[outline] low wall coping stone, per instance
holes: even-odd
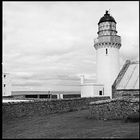
[[[111,99],[103,100],[91,102],[88,104],[92,105],[96,105],[108,103],[119,101],[128,102],[134,103],[135,102],[139,102],[139,98],[125,98],[119,97],[121,98],[117,98]]]
[[[15,105],[30,104],[34,103],[38,103],[49,102],[47,103],[52,102],[60,102],[75,101],[88,100],[92,99],[96,99],[97,98],[98,99],[103,97],[84,97],[82,98],[75,98],[61,99],[35,99],[31,100],[24,102],[26,101],[16,102],[3,102],[2,105],[4,106]],[[109,96],[103,96],[104,99],[104,97],[109,98]]]

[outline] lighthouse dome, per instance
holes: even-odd
[[[115,19],[111,16],[110,15],[107,10],[103,17],[99,20],[98,24],[99,24],[103,22],[110,21],[111,22],[115,22],[116,23]]]

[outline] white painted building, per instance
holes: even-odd
[[[11,75],[8,73],[3,73],[2,78],[2,96],[11,96],[12,95],[11,90],[12,92],[11,79]]]
[[[104,96],[104,85],[102,84],[100,84],[87,82],[86,83],[84,75],[79,76],[81,77],[81,97],[91,97]]]
[[[81,94],[83,97],[100,96],[102,90],[102,95],[106,96],[110,96],[112,99],[112,86],[118,74],[120,69],[119,60],[119,50],[121,46],[121,37],[117,35],[116,26],[116,22],[114,18],[106,11],[106,12],[103,17],[99,20],[98,27],[98,36],[95,40],[94,43],[94,47],[96,50],[96,59],[97,63],[96,74],[97,74],[96,81],[97,79],[96,83],[97,84],[93,83],[88,84],[83,82],[81,85]],[[80,80],[84,81],[83,79]]]
[[[81,97],[93,97],[100,96],[104,96],[104,86],[100,84],[89,83],[85,83],[85,84],[81,86]]]

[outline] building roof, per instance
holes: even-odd
[[[102,23],[103,22],[110,21],[111,22],[115,22],[116,23],[115,19],[111,16],[110,15],[106,9],[106,12],[103,17],[99,20],[98,24]]]
[[[127,60],[119,74],[113,85],[113,87],[114,85],[116,89],[139,89],[139,61],[135,61],[131,62],[132,61]]]

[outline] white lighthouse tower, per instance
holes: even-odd
[[[97,69],[97,83],[99,84],[103,84],[104,86],[104,95],[109,96],[112,98],[112,85],[119,72],[119,50],[121,46],[121,37],[117,35],[116,26],[116,22],[114,18],[106,11],[106,12],[103,17],[99,20],[98,27],[98,33],[97,31],[98,36],[95,40],[94,42],[94,46],[96,50]]]

